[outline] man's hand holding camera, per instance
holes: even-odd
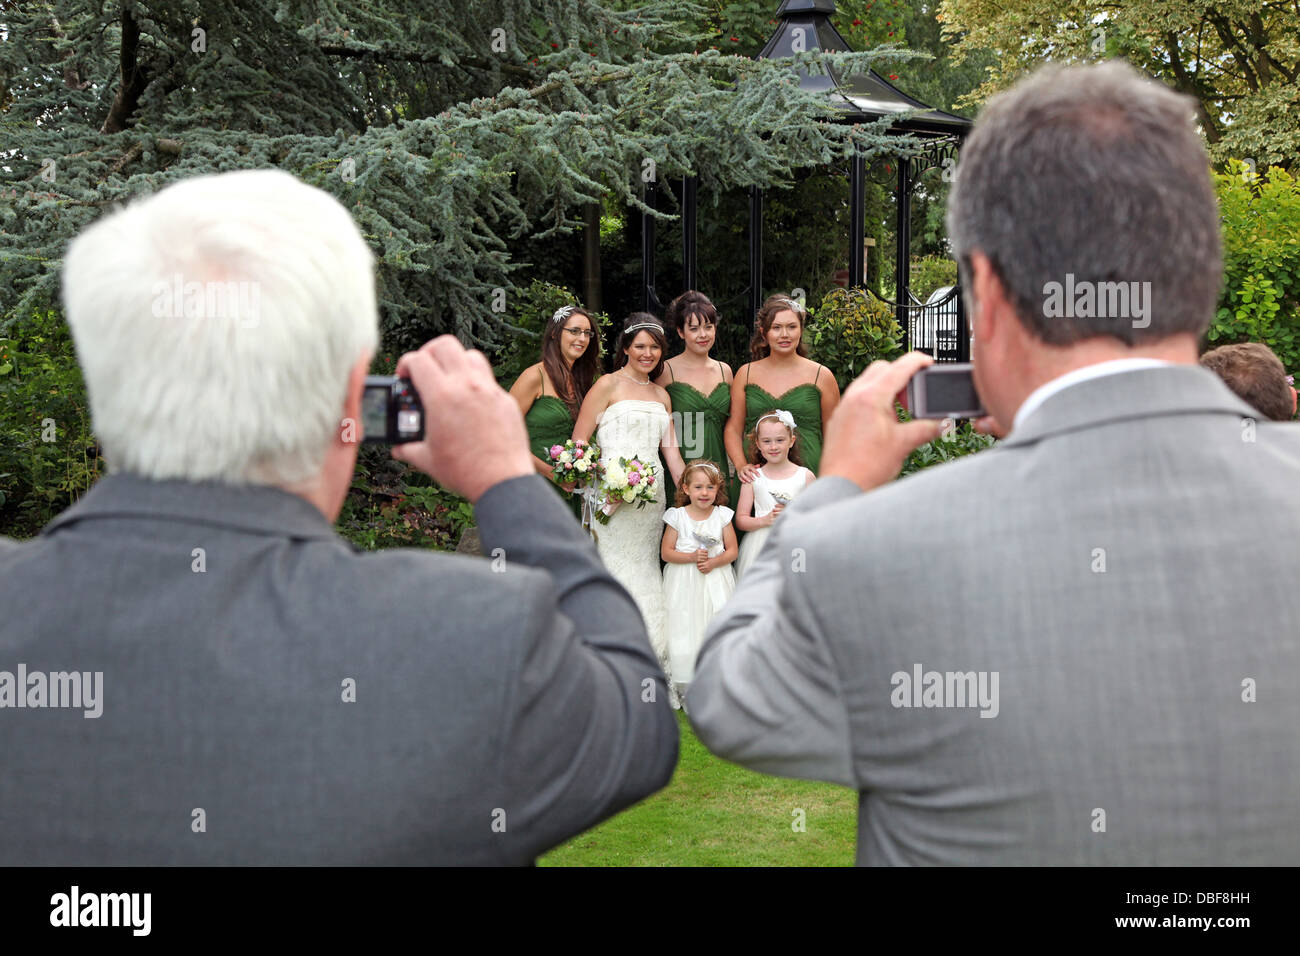
[[[827,424],[825,445],[821,461],[820,477],[837,476],[849,478],[865,491],[889,482],[897,476],[908,454],[918,447],[939,437],[943,430],[943,422],[919,418],[905,423],[898,422],[894,401],[914,374],[933,363],[932,357],[914,350],[893,362],[875,361],[845,390],[841,401]]]
[[[445,487],[475,503],[487,489],[500,482],[519,476],[535,474],[525,423],[514,400],[498,385],[486,357],[478,350],[466,350],[453,335],[441,335],[415,351],[403,354],[396,365],[397,376],[410,378],[420,396],[425,416],[425,440],[394,445],[392,456],[428,474]]]

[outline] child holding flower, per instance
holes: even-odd
[[[737,507],[738,515],[736,523],[746,533],[736,565],[736,574],[738,579],[752,563],[767,538],[771,526],[786,504],[816,478],[812,472],[798,463],[795,433],[797,426],[790,411],[778,409],[759,418],[752,433],[745,438],[752,449],[750,463],[761,466],[753,481],[742,486]]]
[[[663,513],[665,528],[661,544],[661,557],[666,563],[663,574],[666,609],[666,627],[670,678],[683,698],[693,675],[695,660],[701,647],[709,621],[729,599],[735,588],[735,576],[731,565],[738,553],[736,534],[731,522],[735,512],[726,505],[727,497],[720,468],[709,460],[698,460],[687,465],[676,490],[676,506]]]

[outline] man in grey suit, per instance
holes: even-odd
[[[829,424],[820,479],[786,509],[757,560],[707,634],[688,701],[694,727],[714,753],[763,772],[836,782],[859,790],[859,864],[1295,864],[1300,861],[1300,590],[1300,429],[1264,420],[1196,362],[1198,342],[1214,310],[1221,273],[1217,210],[1192,102],[1118,63],[1040,72],[989,103],[964,148],[948,227],[969,297],[976,382],[993,429],[1011,436],[991,450],[892,484],[908,451],[939,434],[936,422],[896,423],[892,399],[929,359],[916,353],[870,367],[848,390]]]
[[[480,354],[443,335],[398,361],[426,408],[426,441],[396,447],[395,454],[474,503],[487,561],[416,549],[360,553],[332,529],[355,471],[364,379],[378,335],[372,256],[349,214],[336,200],[280,171],[260,170],[183,181],[94,225],[71,245],[64,268],[64,299],[110,474],[28,543],[0,542],[0,864],[521,864],[667,784],[677,759],[677,732],[664,681],[636,606],[532,463],[522,418]]]

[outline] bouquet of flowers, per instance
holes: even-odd
[[[771,493],[775,501],[783,506],[788,504],[793,500],[792,496],[786,493],[778,491],[775,491]]]
[[[633,503],[642,508],[646,502],[654,500],[656,484],[658,479],[656,465],[636,458],[619,458],[617,462],[609,462],[604,466],[600,492],[603,502],[595,517],[603,524],[608,524],[610,516],[624,503]]]
[[[585,441],[568,439],[563,445],[557,444],[551,446],[548,456],[553,465],[553,475],[557,483],[572,481],[581,484],[598,476],[600,448],[596,445]]]

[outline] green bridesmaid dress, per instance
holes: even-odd
[[[811,383],[803,383],[788,390],[779,396],[773,396],[763,388],[748,381],[748,370],[747,366],[745,391],[746,399],[745,435],[751,431],[760,417],[777,409],[783,409],[790,412],[797,426],[795,431],[798,451],[803,464],[811,470],[814,475],[818,474],[822,445],[821,391],[816,387],[817,378]]]
[[[729,470],[728,459],[725,448],[724,431],[730,412],[730,388],[726,383],[720,362],[717,369],[723,378],[707,396],[689,383],[674,380],[664,387],[670,396],[683,459],[686,464],[703,459],[711,460],[720,468],[726,480],[729,507],[734,509],[738,500],[740,485],[739,477],[727,478]],[[670,474],[665,476],[669,507],[675,500],[675,487]],[[691,457],[686,456],[691,451],[696,453]],[[667,367],[672,376],[671,366]]]
[[[534,401],[525,417],[531,452],[543,461],[549,461],[549,449],[556,444],[562,445],[572,437],[575,421],[565,403],[556,396],[543,394]],[[581,499],[577,495],[568,493],[551,479],[547,478],[574,515],[581,521]],[[545,380],[543,376],[543,392],[545,387]]]

